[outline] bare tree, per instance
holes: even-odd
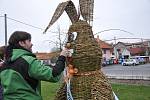
[[[48,44],[54,44],[56,45],[52,48],[51,49],[52,52],[59,51],[60,51],[64,48],[63,47],[65,44],[67,40],[67,33],[63,32],[60,27],[58,24],[57,28],[57,32],[54,32],[57,34],[54,35],[52,39],[54,40],[48,39],[50,40],[44,40],[47,41],[50,43]]]

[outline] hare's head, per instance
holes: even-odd
[[[51,26],[55,23],[65,10],[68,15],[72,23],[74,23],[78,21],[79,21],[80,15],[81,12],[81,15],[84,21],[88,22],[90,25],[92,20],[93,22],[93,11],[94,5],[93,7],[94,3],[94,0],[79,0],[79,8],[81,9],[78,9],[78,13],[74,4],[71,0],[67,0],[67,1],[60,3],[57,7],[57,9],[56,9],[54,14],[49,24],[46,28],[44,32],[45,33],[50,27]]]

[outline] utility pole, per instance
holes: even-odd
[[[62,48],[61,44],[62,46],[61,41],[61,35],[60,30],[60,26],[58,26],[58,30],[59,36],[58,35],[59,43],[60,48],[59,46],[61,52]]]
[[[7,16],[8,15],[4,14],[5,26],[5,46],[7,46]]]
[[[114,37],[114,40],[116,46],[116,37]]]
[[[115,46],[114,46],[115,59],[118,59],[118,53],[116,49],[115,45],[116,47],[116,37],[114,37]]]

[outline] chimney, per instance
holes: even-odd
[[[99,39],[99,35],[97,35],[97,39]]]

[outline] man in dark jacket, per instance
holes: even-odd
[[[10,37],[8,42],[10,43],[6,49],[6,60],[3,65],[0,69],[1,73],[0,74],[0,80],[4,91],[3,92],[4,100],[42,100],[42,98],[40,94],[40,81],[56,82],[59,81],[61,74],[65,67],[65,63],[66,57],[68,53],[68,50],[66,49],[61,52],[59,56],[55,66],[54,67],[45,65],[40,62],[32,52],[32,49],[31,36],[29,33],[21,31],[15,31]]]

